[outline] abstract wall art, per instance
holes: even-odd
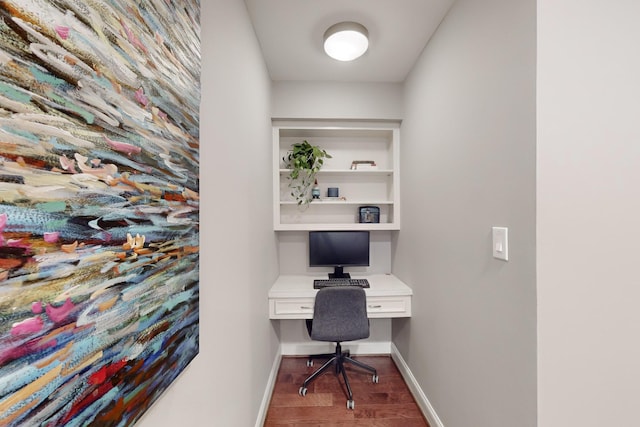
[[[134,424],[189,364],[199,351],[199,116],[200,94],[200,0],[0,0],[0,426],[125,426]]]

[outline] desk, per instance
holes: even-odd
[[[326,279],[327,276],[284,275],[279,277],[273,285],[268,294],[269,304],[269,319],[311,319],[313,315],[314,300],[317,289],[313,289],[313,279]],[[386,318],[411,317],[411,307],[412,289],[393,275],[387,274],[352,276],[354,278],[367,278],[371,288],[364,288],[367,295],[367,310],[369,318]]]

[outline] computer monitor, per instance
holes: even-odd
[[[370,266],[370,257],[369,253],[370,239],[369,231],[357,230],[359,231],[309,231],[309,267],[334,267],[334,272],[329,274],[329,278],[349,278],[351,274],[344,272],[343,266]]]

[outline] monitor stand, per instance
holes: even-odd
[[[348,279],[350,278],[350,274],[343,271],[343,266],[336,266],[334,267],[334,271],[333,273],[329,273],[328,275],[330,279]]]

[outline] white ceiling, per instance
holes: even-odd
[[[245,0],[259,42],[271,77],[275,81],[340,81],[373,82],[403,82],[424,47],[452,4],[456,0]],[[368,28],[370,39],[370,49],[360,58],[352,62],[342,62],[331,59],[323,51],[323,34],[328,27],[341,21],[356,21]]]

